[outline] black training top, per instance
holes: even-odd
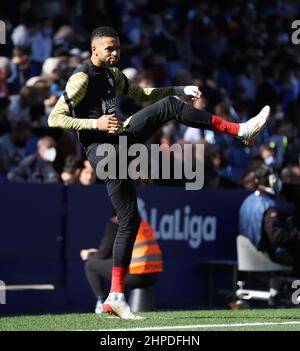
[[[96,119],[105,114],[114,114],[116,106],[116,92],[128,95],[135,100],[144,101],[155,101],[170,95],[175,95],[175,91],[174,87],[160,88],[142,88],[132,83],[117,67],[101,68],[94,65],[90,59],[78,67],[67,83],[64,93],[58,101],[50,115],[48,121],[50,127],[58,127],[78,130],[81,143],[85,147],[93,143],[111,143],[111,135],[119,134],[124,131],[124,127],[118,129],[113,132],[105,132],[96,129]],[[125,120],[124,125],[127,125]]]

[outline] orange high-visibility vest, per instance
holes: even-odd
[[[142,220],[140,226],[134,246],[132,256],[131,262],[129,268],[129,274],[147,274],[161,272],[163,271],[163,265],[161,251],[159,245],[158,245],[152,229],[150,225],[146,221]]]

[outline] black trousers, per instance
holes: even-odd
[[[85,264],[85,273],[90,286],[92,290],[96,297],[101,296],[103,297],[107,294],[104,290],[104,279],[111,280],[113,262],[113,258],[105,259],[99,259],[91,257]],[[157,282],[159,277],[159,273],[154,273],[150,274],[128,274],[125,279],[125,285],[134,288],[139,288],[153,285]]]
[[[132,116],[129,126],[120,136],[127,136],[128,147],[134,143],[143,143],[149,139],[152,135],[166,123],[171,120],[175,120],[183,124],[196,128],[212,129],[212,115],[204,110],[198,110],[178,99],[174,97],[167,97],[141,110]],[[119,219],[119,228],[113,248],[113,267],[128,267],[131,259],[132,251],[136,236],[139,228],[140,220],[137,205],[137,198],[134,183],[132,179],[110,179],[106,178],[105,181],[109,197]],[[103,147],[103,144],[93,143],[87,149],[87,157],[94,169],[97,170],[97,163],[102,159],[97,154],[97,149]],[[118,137],[114,136],[107,141],[117,149],[118,143]],[[115,164],[119,164],[118,159]]]

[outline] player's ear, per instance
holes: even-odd
[[[96,47],[94,46],[92,46],[92,53],[94,53],[97,57],[98,55],[96,51]]]

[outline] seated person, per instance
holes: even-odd
[[[146,221],[142,220],[137,236],[134,247],[131,262],[129,268],[129,273],[126,278],[125,285],[134,288],[139,288],[153,285],[158,281],[159,275],[163,268],[162,258],[160,248],[156,240],[152,229]],[[95,313],[102,314],[102,305],[105,300],[104,279],[111,280],[113,261],[112,254],[113,246],[118,227],[118,221],[116,215],[107,222],[105,232],[98,250],[93,248],[89,249],[81,250],[80,255],[82,260],[86,261],[85,268],[86,276],[91,288],[97,299]]]
[[[293,274],[300,277],[300,230],[295,224],[293,218],[284,213],[280,208],[275,198],[280,190],[280,181],[277,177],[272,168],[262,163],[254,172],[256,189],[254,193],[249,195],[244,201],[241,206],[239,216],[239,225],[240,233],[248,238],[257,249],[268,253],[272,260],[279,263],[293,266]]]
[[[68,155],[65,160],[63,170],[61,174],[61,179],[65,185],[73,184],[77,184],[79,183],[79,179],[81,172],[82,162],[80,158],[75,155]]]
[[[86,186],[91,185],[96,183],[96,174],[94,170],[91,166],[88,160],[87,159],[84,163],[84,166],[81,170],[79,178],[79,183]]]
[[[20,164],[9,172],[7,176],[8,180],[14,182],[42,183],[54,183],[59,182],[59,176],[54,167],[53,162],[55,161],[56,155],[55,141],[52,137],[48,136],[44,136],[39,139],[37,145],[37,149],[36,153],[30,155],[23,159]]]

